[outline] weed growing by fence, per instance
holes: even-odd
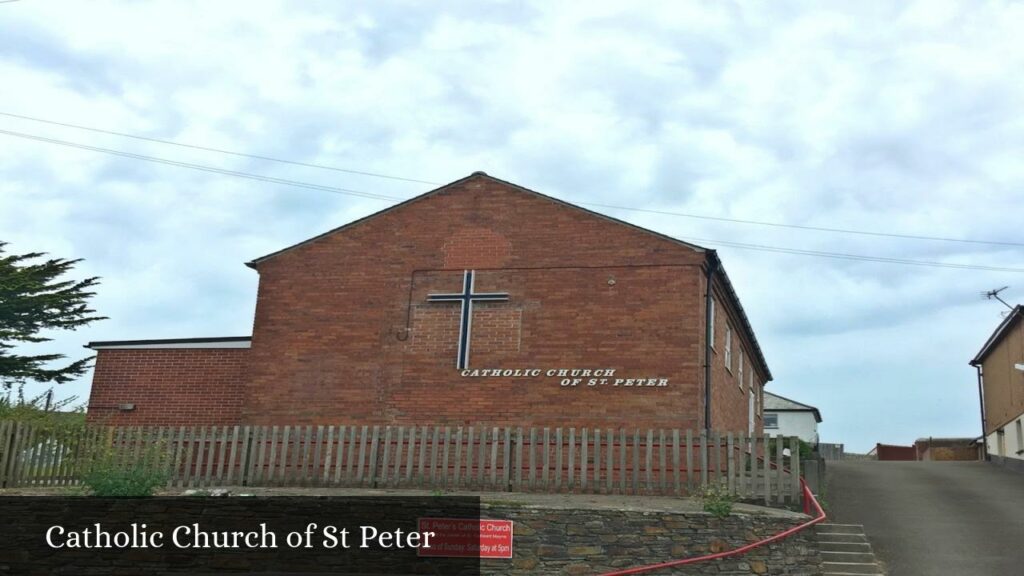
[[[727,481],[726,482],[710,483],[702,488],[699,493],[699,497],[702,502],[704,511],[709,513],[716,517],[721,518],[727,517],[731,514],[733,506],[737,499],[737,495],[728,489]]]
[[[100,444],[100,447],[86,455],[88,459],[86,471],[82,478],[82,482],[92,495],[102,497],[132,497],[151,496],[157,488],[167,483],[170,477],[173,463],[170,450],[164,441],[149,443],[136,454],[128,455],[126,450],[118,450],[108,441]]]

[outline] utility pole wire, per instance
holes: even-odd
[[[724,217],[614,205],[584,201],[575,201],[576,204],[612,209],[739,224],[821,232],[895,238],[912,240],[949,242],[1020,247],[1024,247],[1024,242],[968,239],[936,236],[917,235],[854,229],[816,226]],[[29,121],[111,135],[167,145],[285,164],[422,184],[438,186],[444,183],[372,172],[354,170],[327,165],[290,160],[168,140],[70,123],[54,121],[36,117],[0,111],[0,115]]]
[[[615,209],[707,220],[764,226],[823,232],[850,234],[907,239],[993,245],[1024,247],[1024,242],[1019,242],[969,239],[917,235],[837,228],[821,227],[729,218],[632,207],[625,207],[587,202],[576,202],[580,204],[611,209]]]
[[[688,237],[679,237],[683,240],[714,244],[744,249],[791,254],[873,262],[918,266],[1005,272],[1024,273],[1024,268],[999,267],[991,266],[918,260],[898,258],[819,251],[793,248],[743,243],[704,238]]]
[[[190,163],[131,153],[27,134],[4,130],[0,129],[0,133],[21,138],[97,152],[139,160],[186,168],[201,171],[237,177],[340,194],[390,201],[401,201],[401,198],[331,186],[308,183],[262,175],[213,167],[205,165]]]
[[[42,123],[122,137],[204,151],[213,152],[235,156],[298,166],[329,170],[339,172],[423,184],[438,185],[439,183],[372,172],[349,169],[326,165],[289,160],[266,156],[246,153],[150,137],[68,123],[54,121],[0,111],[0,116],[5,116]]]
[[[122,157],[223,175],[333,193],[387,201],[403,202],[407,199],[342,188],[219,168],[198,164],[178,161],[92,146],[29,134],[0,129],[0,133],[30,140],[108,154]],[[690,238],[697,241],[708,242],[740,248],[799,255],[846,259],[895,264],[976,270],[1024,273],[1024,269],[901,259],[876,256],[825,252],[706,239]]]

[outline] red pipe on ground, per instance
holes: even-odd
[[[600,576],[620,576],[643,573],[661,569],[703,562],[743,554],[753,549],[778,541],[812,526],[825,520],[827,515],[812,493],[803,478],[799,478],[804,499],[804,513],[809,514],[815,511],[815,517],[806,522],[765,539],[728,551],[701,556],[675,560],[662,563],[643,566],[605,573]]]

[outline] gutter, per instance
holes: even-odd
[[[986,462],[989,458],[987,447],[987,420],[985,407],[983,383],[983,366],[979,363],[973,364],[977,371],[978,389],[982,431],[981,438],[983,458]]]
[[[704,429],[710,434],[712,429],[711,422],[711,393],[713,344],[711,340],[712,336],[712,319],[713,293],[714,277],[720,265],[720,261],[715,250],[708,250],[706,257],[706,283],[705,306],[705,332],[704,369]]]

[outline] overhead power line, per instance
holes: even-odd
[[[1024,268],[1001,267],[908,259],[821,251],[735,242],[712,239],[691,237],[679,237],[682,240],[721,245],[744,249],[799,255],[803,255],[848,260],[930,267],[1006,272],[1024,273]]]
[[[229,170],[206,165],[184,162],[93,146],[35,135],[0,129],[1,134],[37,141],[128,158],[205,172],[345,195],[388,201],[401,202],[407,200],[403,198],[293,180],[239,171]],[[690,240],[740,248],[790,254],[820,257],[931,267],[1007,272],[1024,272],[1024,269],[894,258],[878,256],[825,252],[765,245],[751,244],[700,238],[679,238],[683,240]]]
[[[310,183],[238,171],[224,169],[211,166],[172,160],[99,147],[0,129],[0,133],[21,138],[97,152],[133,159],[180,167],[200,171],[303,188],[340,194],[382,200],[401,201],[401,198],[337,187]]]
[[[923,241],[934,241],[1003,246],[1024,247],[1024,242],[970,239],[936,236],[907,234],[869,230],[806,225],[705,215],[699,214],[614,205],[584,201],[573,201],[578,204],[603,208],[739,224],[820,232],[894,238]],[[99,128],[0,111],[0,115],[13,118],[52,125],[191,149],[285,164],[414,183],[433,185],[437,186],[444,183],[373,172],[355,170],[314,163],[310,163],[199,145]]]
[[[192,149],[272,162],[334,171],[358,175],[424,184],[437,185],[438,183],[423,180],[343,168],[327,165],[290,160],[223,149],[156,138],[62,122],[43,119],[0,111],[0,115],[19,119],[88,131],[144,141]]]
[[[1024,246],[1024,242],[967,239],[894,233],[849,229],[790,224],[701,215],[651,209],[618,206],[588,202],[576,202],[580,204],[611,209],[617,209],[656,214],[707,220],[802,230],[838,233],[919,240],[938,241],[977,244],[1011,246]]]

